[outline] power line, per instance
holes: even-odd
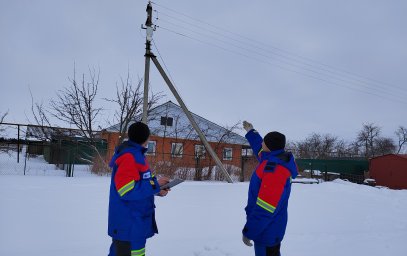
[[[178,92],[180,98],[183,100],[183,99],[179,92],[180,91],[178,87],[176,85],[170,71],[169,70],[159,50],[156,44],[154,39],[152,40],[154,48],[156,49],[160,59],[162,62],[166,71],[168,74],[172,82],[172,83]]]
[[[298,65],[299,62],[301,65],[305,65],[318,70],[324,70],[327,72],[333,74],[329,76],[341,77],[338,79],[343,81],[344,77],[354,83],[363,84],[366,88],[366,84],[369,88],[373,87],[381,91],[381,93],[392,94],[396,96],[396,97],[400,97],[400,93],[407,95],[407,90],[400,90],[400,92],[390,92],[388,86],[379,85],[379,84],[374,85],[371,83],[362,80],[358,78],[354,78],[354,76],[350,76],[339,72],[335,72],[328,69],[315,66],[315,64],[311,64],[283,54],[251,44],[249,47],[252,48],[256,48],[264,51],[264,50],[270,53],[276,57],[284,60],[278,60],[284,62],[292,62],[296,63],[290,65]],[[246,46],[250,45],[246,43],[229,36],[227,36],[222,33],[217,32],[210,29],[187,22],[186,22],[181,19],[160,12],[158,13],[163,14],[169,18],[173,19],[188,25],[196,28],[205,30],[215,34],[219,36],[227,38]],[[162,20],[168,23],[173,23],[169,21],[166,21],[161,18],[158,20]],[[180,24],[174,24],[178,27],[182,27]],[[184,29],[192,30],[191,29],[184,26]],[[215,40],[219,40],[216,36]],[[235,47],[242,48],[240,47],[235,45]],[[260,53],[263,55],[265,53]]]
[[[218,45],[208,42],[202,40],[191,36],[162,26],[157,27],[164,30],[176,35],[184,37],[189,39],[195,41],[218,48],[224,51],[239,55],[255,61],[261,62],[265,63],[269,65],[275,66],[286,71],[287,71],[303,75],[317,80],[322,81],[330,85],[334,85],[363,93],[365,93],[389,100],[396,101],[400,103],[407,104],[407,102],[402,100],[389,97],[385,95],[377,94],[373,92],[369,91],[365,91],[358,88],[351,87],[346,85],[331,81],[312,75],[295,70],[276,64],[263,59],[261,59],[234,51]]]
[[[340,74],[346,74],[353,77],[357,80],[362,83],[366,83],[367,80],[386,90],[390,87],[396,88],[404,93],[406,92],[406,88],[400,86],[394,85],[380,81],[364,76],[359,75],[355,73],[320,62],[297,54],[293,53],[281,48],[266,44],[264,42],[258,41],[230,30],[224,28],[219,26],[215,25],[209,23],[186,14],[163,5],[153,2],[154,4],[172,12],[180,15],[205,25],[230,34],[246,40],[252,44],[254,43],[258,44],[255,47],[262,49],[266,51],[272,51],[268,48],[272,48],[278,51],[283,53],[282,56],[293,59],[301,59],[303,64],[311,62],[316,65],[327,67],[328,68],[320,68],[326,70],[324,71]],[[173,17],[160,11],[160,13],[165,15],[182,21],[181,19]],[[194,24],[188,23],[189,25],[198,27],[198,26]],[[235,39],[231,39],[242,43],[243,41]],[[222,34],[218,34],[222,36],[229,37]],[[258,45],[266,46],[267,48],[262,47]],[[202,30],[207,28],[200,27]],[[387,85],[386,87],[383,85]]]
[[[254,53],[262,57],[272,58],[272,57],[254,49],[246,48],[229,42],[210,35],[199,32],[192,29],[166,20],[159,17],[158,21],[163,21],[171,25],[173,25],[192,32],[199,35],[206,37],[210,37],[212,41],[215,40],[221,42],[240,49]],[[336,75],[326,74],[322,72],[318,69],[312,66],[310,68],[304,67],[296,63],[291,62],[286,60],[272,59],[272,61],[276,61],[281,62],[287,65],[297,67],[295,68],[303,69],[308,71],[319,75],[331,77],[333,79],[348,83],[361,83],[359,82],[348,78],[344,78],[340,76]],[[385,94],[398,98],[400,97],[402,99],[400,95],[388,90],[383,89],[375,87],[373,89]],[[368,84],[362,83],[360,85],[368,89],[372,89]]]

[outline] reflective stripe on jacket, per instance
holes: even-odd
[[[295,178],[298,173],[294,158],[292,154],[281,150],[269,152],[262,151],[262,138],[255,129],[248,132],[246,136],[259,162],[259,164],[253,174],[250,181],[247,205],[245,209],[246,213],[247,221],[243,230],[244,235],[258,244],[268,246],[274,246],[282,241],[285,233],[287,222],[287,213],[288,201],[291,190],[291,179]]]
[[[110,189],[108,227],[108,233],[112,238],[122,241],[142,241],[158,232],[155,217],[154,195],[160,192],[159,185],[156,178],[152,174],[145,157],[146,149],[140,145],[130,141],[128,141],[119,146],[116,150],[109,165],[112,167],[112,173]]]

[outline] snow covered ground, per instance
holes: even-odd
[[[66,176],[66,171],[60,169],[56,167],[56,165],[47,163],[42,155],[31,155],[27,156],[25,152],[27,146],[22,146],[19,162],[17,160],[17,151],[13,150],[10,150],[6,152],[0,152],[0,175],[24,175],[24,169],[25,171],[25,175],[46,176]],[[90,167],[89,165],[74,165],[74,176],[91,176]]]
[[[106,233],[109,177],[80,177],[72,178],[45,176],[34,176],[2,175],[0,179],[0,255],[14,256],[21,255],[40,256],[107,255],[110,240]],[[371,256],[396,255],[407,255],[407,191],[398,191],[374,188],[341,181],[336,181],[312,185],[294,184],[289,211],[289,222],[286,237],[282,246],[283,255],[321,256],[366,255]],[[247,183],[227,184],[223,183],[185,182],[177,187],[165,198],[157,198],[157,217],[160,234],[147,242],[147,255],[211,256],[233,256],[254,255],[253,250],[243,245],[241,241],[241,231],[245,218],[243,209],[246,199]]]

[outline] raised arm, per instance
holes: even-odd
[[[253,155],[254,153],[259,161],[260,159],[260,157],[259,156],[262,150],[262,145],[263,139],[259,133],[254,129],[252,124],[246,121],[243,122],[243,127],[247,132],[247,134],[245,136],[249,143],[253,151]]]

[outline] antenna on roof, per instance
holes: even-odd
[[[208,152],[211,156],[220,170],[222,171],[226,178],[229,183],[233,183],[232,179],[215,152],[211,146],[190,112],[171,81],[164,70],[154,54],[151,51],[151,44],[153,33],[156,27],[152,22],[152,14],[153,8],[150,0],[148,2],[146,10],[147,14],[147,19],[144,27],[142,24],[142,28],[146,30],[146,42],[145,65],[144,88],[143,113],[143,117],[142,121],[147,125],[148,94],[149,77],[150,65],[150,60],[152,60],[161,75],[172,93],[176,99],[189,120],[191,124],[197,133]]]

